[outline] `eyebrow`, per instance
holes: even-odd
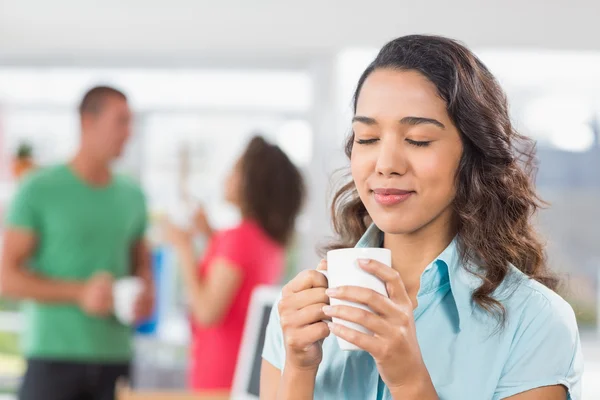
[[[401,124],[405,124],[413,126],[417,125],[426,124],[431,124],[436,126],[444,130],[446,126],[436,119],[430,118],[412,116],[408,116],[403,118],[399,121]],[[368,125],[372,126],[378,124],[374,118],[363,116],[354,116],[351,122],[359,122]]]

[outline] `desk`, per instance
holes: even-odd
[[[220,394],[215,392],[211,393],[200,393],[196,394],[179,392],[134,392],[132,391],[125,394],[119,394],[116,400],[229,400],[229,396],[226,394]]]
[[[229,393],[225,392],[214,391],[202,393],[181,392],[171,391],[158,392],[156,391],[133,391],[129,386],[124,383],[119,383],[117,386],[117,394],[116,399],[119,400],[229,400]]]

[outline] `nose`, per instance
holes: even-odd
[[[397,175],[403,175],[406,173],[408,164],[404,152],[403,141],[396,137],[398,135],[393,135],[391,140],[382,140],[381,146],[379,146],[379,152],[376,165],[376,171],[378,175],[386,177]]]

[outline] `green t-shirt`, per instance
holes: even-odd
[[[140,188],[132,180],[115,175],[108,185],[100,188],[91,186],[75,175],[68,165],[60,165],[35,172],[23,182],[8,212],[7,226],[29,229],[35,232],[39,243],[28,265],[33,271],[48,278],[85,281],[99,271],[107,271],[117,278],[132,274],[132,267],[130,257],[132,245],[144,235],[147,218],[144,196]],[[114,316],[107,318],[92,317],[86,314],[74,304],[56,304],[27,301],[22,304],[26,325],[22,341],[25,355],[30,358],[108,362],[129,361],[132,355],[131,328],[119,323]]]

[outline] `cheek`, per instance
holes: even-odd
[[[353,150],[350,164],[352,177],[359,191],[362,191],[365,185],[368,178],[374,173],[375,167],[375,162],[372,161],[369,156],[366,152],[358,150]]]
[[[239,185],[239,178],[236,173],[231,173],[228,177],[226,183],[226,189],[228,197],[232,199],[236,197],[237,197],[237,193]]]
[[[114,150],[119,150],[123,148],[125,144],[125,138],[121,135],[117,133],[111,137],[110,143],[110,147]]]
[[[98,136],[96,144],[101,148],[105,149],[105,150],[113,146],[114,141],[110,135],[106,134],[102,133],[104,134]]]
[[[225,187],[227,196],[228,195],[230,195],[232,191],[233,182],[232,181],[232,176],[230,175],[228,175],[225,181]]]
[[[415,175],[423,193],[435,194],[441,197],[449,197],[454,195],[455,189],[455,178],[460,158],[460,154],[456,154],[449,151],[442,151],[440,152],[427,154],[420,157],[420,159],[415,161],[414,166]]]

